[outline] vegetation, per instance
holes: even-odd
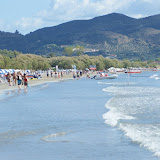
[[[4,50],[0,50],[0,68],[3,69],[1,68],[10,69],[8,68],[17,69],[29,69],[38,70],[40,69],[45,70],[49,68],[50,66],[49,62],[47,58],[44,58],[41,56],[30,54],[23,54],[16,51],[10,51]]]
[[[125,68],[130,67],[156,67],[158,62],[160,62],[160,58],[157,59],[157,63],[151,60],[147,62],[143,62],[140,60],[130,61],[126,59],[122,60],[112,59],[107,59],[102,56],[93,56],[83,55],[71,57],[67,56],[61,56],[55,57],[57,56],[43,57],[38,55],[28,54],[23,54],[16,51],[0,50],[0,66],[1,70],[3,68],[7,69],[11,68],[16,69],[21,69],[42,70],[46,70],[51,67],[55,67],[57,65],[62,69],[71,69],[72,65],[76,65],[77,69],[83,69],[83,70],[90,67],[90,65],[96,65],[97,70],[102,70],[107,69],[111,67]]]

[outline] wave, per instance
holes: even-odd
[[[126,136],[130,138],[132,141],[137,143],[151,151],[154,152],[155,155],[160,157],[160,123],[159,125],[160,119],[159,115],[160,111],[160,90],[159,88],[145,87],[134,87],[130,86],[126,87],[120,87],[110,86],[112,87],[104,88],[103,90],[104,92],[108,92],[112,94],[113,96],[106,104],[105,106],[108,110],[108,112],[103,115],[104,120],[105,118],[105,123],[106,123],[114,127],[117,127],[124,132]]]
[[[137,143],[149,150],[153,152],[156,156],[160,157],[160,149],[159,151],[160,145],[160,125],[155,126],[146,124],[125,124],[121,123],[119,126],[120,129],[126,133],[124,134],[132,140],[132,141]]]
[[[134,96],[132,95],[143,96],[147,96],[152,95],[150,96],[155,96],[160,93],[160,89],[159,88],[145,87],[133,87],[129,86],[125,87],[118,87],[113,86],[105,88],[102,91],[106,92],[115,93],[115,95],[121,95],[126,96],[124,95],[132,96],[130,95]]]
[[[43,141],[48,142],[68,142],[70,141],[64,140],[55,140],[56,137],[63,136],[67,135],[69,132],[59,132],[61,133],[57,133],[51,134],[40,139]],[[53,138],[53,139],[52,140],[52,138]]]
[[[114,82],[114,83],[100,82],[96,82],[99,84],[103,84],[114,85],[119,86],[132,85],[136,85],[138,83],[131,82],[117,83]]]
[[[1,133],[0,134],[0,143],[6,142],[10,142],[12,140],[20,138],[26,136],[30,135],[34,135],[38,132],[34,131],[9,131]]]
[[[120,120],[129,119],[127,120],[131,119],[135,119],[135,117],[129,116],[123,113],[119,112],[118,111],[116,108],[112,108],[110,104],[110,102],[111,104],[113,99],[112,99],[108,101],[106,105],[106,108],[110,110],[102,116],[104,117],[102,118],[106,119],[105,122],[106,123],[112,126],[113,126],[113,127],[118,125],[119,121]]]

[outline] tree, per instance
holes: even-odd
[[[4,64],[4,59],[2,55],[0,55],[0,69],[3,69],[5,65]]]
[[[64,54],[69,55],[67,56],[72,56],[73,52],[73,48],[71,47],[65,47],[64,50]]]
[[[56,54],[52,52],[52,54],[51,52],[48,56],[48,58],[55,57],[56,55]]]
[[[4,64],[4,68],[9,68],[10,62],[10,58],[6,56],[3,56]]]
[[[20,34],[18,30],[17,31],[16,29],[15,34]]]
[[[122,63],[124,68],[130,67],[131,65],[130,61],[128,60],[123,60]]]
[[[84,52],[84,47],[79,45],[77,45],[75,49],[77,55],[79,56],[83,54]]]

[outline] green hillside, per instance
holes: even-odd
[[[13,33],[0,32],[0,49],[16,50],[25,53],[29,53],[43,55],[48,55],[52,53],[59,56],[63,54],[63,49],[60,47],[65,45],[70,46],[75,46],[79,45],[84,47],[86,52],[84,53],[91,55],[101,55],[106,56],[115,55],[119,59],[127,58],[132,59],[140,59],[145,60],[159,58],[160,52],[160,15],[156,15],[140,19],[131,18],[122,14],[112,13],[112,14],[96,17],[92,19],[88,20],[78,20],[72,21],[55,26],[43,28],[30,33],[26,35],[22,35],[17,32]],[[91,52],[87,52],[90,48]]]

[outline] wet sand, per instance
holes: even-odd
[[[57,77],[58,78],[52,77],[48,77],[45,75],[43,75],[41,79],[32,79],[34,80],[29,79],[29,87],[30,87],[34,86],[39,85],[50,82],[56,82],[56,81],[58,82],[64,80],[73,79],[73,75],[72,74],[68,74],[66,75],[62,75],[64,76],[59,78]],[[16,86],[11,85],[10,87],[8,83],[2,83],[4,84],[0,84],[0,94],[4,92],[5,91],[12,90],[16,90],[18,89],[18,85],[16,83]],[[23,84],[22,86],[22,90],[24,88]]]

